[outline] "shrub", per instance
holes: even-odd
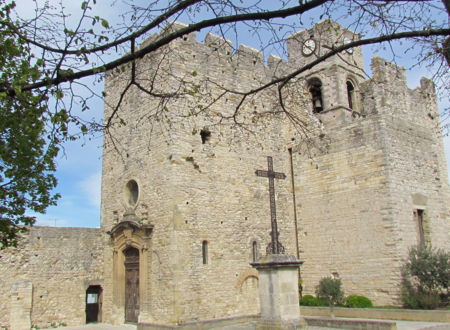
[[[342,290],[342,283],[340,279],[335,279],[330,277],[326,277],[321,279],[316,289],[316,294],[319,299],[321,299],[327,303],[327,305],[337,305],[342,304],[344,296],[344,292]]]
[[[345,305],[346,307],[355,308],[368,308],[373,307],[373,305],[370,299],[364,296],[354,295],[349,295],[345,300]]]
[[[307,306],[325,306],[327,305],[325,301],[322,300],[311,295],[306,295],[302,297],[300,301],[300,305]]]
[[[423,288],[418,288],[413,285],[408,280],[402,280],[401,298],[403,303],[403,307],[414,309],[435,309],[441,305],[441,299],[439,293],[435,292],[428,292],[423,290]]]
[[[449,293],[448,288],[450,280],[450,253],[442,250],[437,250],[427,246],[414,246],[409,251],[408,258],[402,269],[401,297],[404,307],[417,309],[434,309],[447,303]]]

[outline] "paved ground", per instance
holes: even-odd
[[[422,322],[400,321],[396,321],[397,325],[397,330],[417,330],[419,329],[448,330],[450,329],[450,323]]]
[[[137,327],[134,325],[120,325],[120,326],[105,324],[100,324],[102,323],[98,324],[94,324],[79,326],[74,326],[64,327],[54,328],[52,329],[77,330],[135,330]]]
[[[450,323],[423,322],[397,321],[397,330],[450,330]],[[56,328],[62,330],[135,330],[137,326],[131,325],[125,325],[117,326],[105,324],[91,324],[93,325],[76,326]],[[309,330],[331,330],[337,328],[313,327],[308,327]],[[236,330],[245,328],[245,325],[241,325],[240,327],[227,327],[227,329],[234,329]]]

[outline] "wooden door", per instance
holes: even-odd
[[[139,250],[135,248],[129,247],[124,251],[125,257],[125,322],[136,323],[138,322],[139,310]]]

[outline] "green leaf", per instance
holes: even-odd
[[[103,27],[108,29],[109,28],[109,24],[107,20],[103,19],[101,19],[101,24]]]
[[[63,92],[59,89],[57,89],[55,93],[55,97],[58,99],[62,99],[64,96]]]

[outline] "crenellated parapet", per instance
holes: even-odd
[[[393,63],[391,63],[384,59],[379,57],[373,57],[371,62],[372,76],[372,80],[377,83],[382,84],[387,88],[393,85],[395,85],[402,88],[406,88],[407,85],[406,80],[405,70],[404,68]]]
[[[220,92],[212,87],[211,83],[229,90],[246,91],[256,88],[275,78],[280,77],[316,60],[331,50],[351,41],[359,40],[360,36],[330,20],[325,20],[308,29],[297,32],[288,37],[286,41],[288,57],[284,59],[271,54],[265,59],[262,51],[243,44],[236,47],[231,41],[213,33],[207,33],[203,41],[197,41],[197,33],[193,32],[178,38],[160,49],[145,56],[143,60],[138,62],[139,72],[144,79],[157,81],[146,76],[158,71],[160,83],[154,85],[162,91],[169,90],[181,82],[189,84],[184,88],[188,93],[210,87],[209,96],[214,98]],[[434,88],[432,82],[423,80],[420,87],[412,90],[407,87],[405,69],[378,57],[374,57],[371,65],[373,78],[367,79],[363,69],[363,56],[359,46],[328,58],[298,76],[301,85],[296,85],[306,111],[315,115],[323,122],[339,125],[372,113],[426,113],[433,117],[437,116]],[[188,25],[179,22],[172,22],[143,42],[141,48]],[[232,111],[233,105],[240,101],[237,93],[215,103],[224,111]],[[155,58],[165,52],[159,63]],[[258,102],[268,104],[260,99]]]
[[[292,67],[298,68],[322,56],[335,47],[351,41],[359,39],[359,35],[355,34],[332,21],[326,20],[315,25],[312,29],[300,31],[290,36],[286,41],[288,52],[288,57],[286,61],[276,56],[270,54],[265,61],[263,52],[247,45],[242,44],[236,47],[228,40],[222,37],[211,33],[207,34],[203,41],[198,41],[196,31],[182,37],[172,42],[171,52],[183,54],[188,48],[195,58],[207,58],[215,56],[226,58],[236,67],[253,70],[255,67],[266,71],[269,78],[281,71],[281,67],[285,68]],[[332,63],[342,66],[351,66],[355,75],[362,76],[363,59],[360,47],[343,53],[326,60],[328,66]],[[187,25],[179,22],[172,22],[166,26],[157,34],[152,35],[142,43],[142,47],[157,39],[177,30],[187,27]],[[308,50],[306,45],[315,49]],[[320,63],[317,68],[324,67]]]
[[[373,57],[371,65],[372,73],[372,77],[361,84],[361,90],[364,112],[367,114],[384,114],[390,117],[400,117],[404,120],[410,120],[415,121],[420,120],[424,123],[438,117],[438,111],[434,84],[431,80],[424,78],[421,79],[420,86],[414,89],[410,89],[407,85],[407,80],[404,68],[379,57]],[[433,122],[429,123],[434,126]]]
[[[233,52],[233,46],[231,41],[214,34],[210,33],[208,33],[205,38],[204,40],[204,44],[208,47],[212,49],[213,51],[217,51],[222,54],[229,56],[231,56]]]

